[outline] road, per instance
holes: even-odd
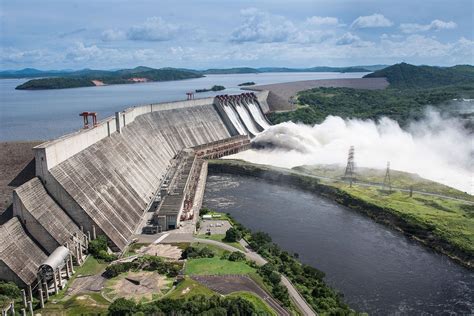
[[[239,249],[219,241],[212,240],[206,239],[194,238],[194,241],[197,242],[213,245],[232,252],[238,251],[244,253],[247,259],[254,261],[259,265],[263,265],[267,263],[267,261],[257,253],[250,249],[250,248],[243,238],[240,242],[242,246],[247,250],[243,251]],[[288,290],[289,295],[300,311],[305,315],[317,315],[285,275],[281,275],[281,282]]]

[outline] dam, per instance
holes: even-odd
[[[179,228],[181,222],[194,218],[195,191],[200,175],[206,175],[203,159],[220,157],[247,149],[253,136],[269,127],[264,115],[269,109],[266,99],[267,93],[244,93],[237,95],[155,104],[129,108],[89,127],[54,140],[46,142],[34,148],[36,177],[16,188],[13,194],[13,218],[0,227],[3,242],[0,251],[0,274],[2,279],[14,282],[31,293],[38,290],[56,292],[61,288],[62,280],[70,276],[75,265],[81,264],[87,252],[88,242],[100,235],[107,236],[111,250],[122,252],[131,241],[132,236],[146,230],[154,232]],[[39,273],[49,261],[55,263],[50,267],[51,273]]]
[[[73,274],[75,267],[84,263],[88,250],[88,243],[100,236],[107,237],[109,249],[122,253],[137,235],[179,229],[184,222],[192,221],[202,202],[202,189],[207,173],[207,158],[215,159],[250,148],[250,139],[271,126],[264,115],[277,109],[269,100],[270,91],[263,90],[200,99],[150,104],[128,108],[78,131],[44,143],[34,147],[35,177],[15,189],[13,193],[13,217],[0,226],[0,233],[3,242],[0,247],[0,279],[14,282],[23,289],[24,301],[32,302],[34,292],[42,299],[50,293],[58,293]]]

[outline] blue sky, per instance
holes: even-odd
[[[221,0],[193,1],[142,1],[83,0],[79,1],[55,0],[0,0],[1,69],[13,69],[32,67],[43,69],[122,68],[143,65],[154,67],[185,67],[198,69],[216,67],[265,66],[307,67],[320,65],[341,66],[372,64],[391,64],[403,61],[415,64],[446,65],[474,63],[474,15],[473,0],[439,1],[402,0],[396,1],[297,1],[229,1]]]

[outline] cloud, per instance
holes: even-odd
[[[102,32],[101,37],[103,41],[114,41],[123,40],[127,38],[125,32],[124,32],[120,30],[109,29]]]
[[[247,42],[257,42],[261,43],[282,42],[288,41],[297,31],[293,23],[282,16],[272,15],[254,8],[248,8],[250,9],[245,9],[240,12],[244,18],[244,22],[231,33],[231,41],[240,43]]]
[[[337,45],[347,45],[362,41],[361,40],[360,37],[349,32],[348,32],[344,34],[344,35],[337,39],[336,44]]]
[[[80,28],[72,31],[62,33],[58,35],[59,38],[63,38],[78,34],[86,31],[88,29],[84,28]]]
[[[144,23],[133,26],[127,31],[127,38],[131,40],[154,41],[165,41],[170,40],[176,35],[179,30],[179,27],[173,24],[165,22],[161,17],[149,17]]]
[[[308,24],[316,26],[323,26],[321,25],[330,26],[342,26],[345,24],[340,23],[337,17],[326,17],[316,16],[312,16],[306,20]]]
[[[365,16],[360,16],[356,19],[355,19],[351,25],[351,28],[355,29],[366,28],[387,27],[393,26],[393,22],[392,22],[383,15],[381,14],[371,14],[373,15]]]
[[[441,20],[435,19],[437,20],[433,20],[430,24],[422,25],[424,24],[409,23],[405,23],[400,25],[400,30],[404,33],[413,33],[431,31],[437,31],[444,30],[453,29],[457,27],[456,23],[452,21],[446,22]]]

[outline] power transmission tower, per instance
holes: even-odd
[[[345,179],[349,179],[350,183],[350,187],[352,187],[353,178],[355,166],[354,161],[354,146],[351,146],[349,150],[348,155],[347,163],[344,176]]]
[[[390,162],[387,162],[387,164],[385,176],[383,184],[383,189],[385,189],[388,185],[389,191],[390,193],[392,189],[391,185],[390,168]]]

